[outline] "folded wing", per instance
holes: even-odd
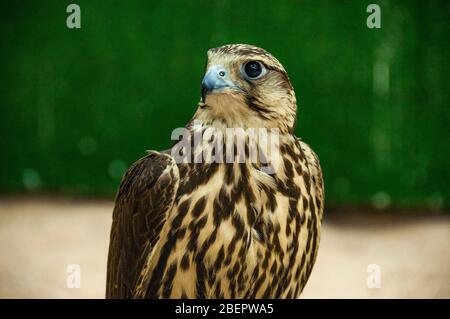
[[[160,233],[174,202],[179,182],[179,175],[178,168],[173,158],[169,155],[156,152],[152,152],[138,161],[127,171],[122,180],[116,199],[111,230],[108,260],[106,298],[131,298],[138,278],[147,257],[158,242]]]

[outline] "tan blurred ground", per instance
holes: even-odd
[[[319,256],[311,278],[303,294],[304,298],[381,298],[399,298],[403,297],[422,298],[450,298],[450,218],[441,216],[423,217],[402,215],[393,217],[384,215],[353,214],[330,217],[325,222]],[[105,274],[112,201],[79,201],[36,199],[0,198],[0,298],[102,298],[104,293]],[[79,264],[81,268],[82,287],[78,289],[66,288],[66,267],[70,264]],[[369,264],[379,264],[382,272],[381,289],[368,289],[366,283],[368,274],[366,270]]]

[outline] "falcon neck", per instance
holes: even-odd
[[[247,163],[269,174],[274,173],[274,167],[276,168],[280,162],[280,148],[291,147],[295,144],[295,138],[292,134],[280,132],[278,128],[236,128],[224,126],[220,127],[209,125],[197,120],[193,120],[178,138],[178,142],[173,147],[171,152],[177,163],[211,164],[215,163],[240,164]]]

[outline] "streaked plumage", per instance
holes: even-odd
[[[281,156],[275,174],[270,175],[262,172],[260,163],[176,163],[170,152],[151,152],[132,166],[124,176],[116,198],[109,251],[106,297],[111,298],[297,298],[307,281],[316,258],[320,234],[324,198],[321,168],[317,157],[310,147],[294,136],[294,129],[297,109],[294,91],[283,66],[263,49],[247,45],[228,45],[208,51],[207,75],[204,81],[203,97],[193,119],[202,121],[205,126],[223,129],[228,127],[255,128],[278,128],[280,132],[279,147]],[[266,73],[260,79],[250,80],[243,77],[242,68],[249,61],[260,61]],[[208,74],[216,70],[225,70],[214,84],[209,84]],[[200,146],[200,152],[212,147],[207,143]],[[191,122],[187,126],[191,132],[197,130]]]

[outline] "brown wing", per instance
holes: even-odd
[[[315,191],[315,199],[317,210],[317,215],[319,218],[319,222],[323,221],[322,220],[324,207],[324,187],[322,171],[319,159],[316,153],[312,149],[309,145],[304,142],[299,140],[302,149],[307,159],[308,168],[311,176],[311,181]]]
[[[310,176],[311,190],[311,200],[310,207],[312,211],[312,222],[309,227],[310,236],[313,236],[313,242],[312,255],[310,258],[305,275],[305,284],[308,280],[317,256],[318,249],[320,238],[320,232],[324,208],[324,187],[322,171],[317,154],[313,151],[309,145],[301,141],[300,142],[301,147],[306,157]]]
[[[106,292],[106,298],[132,298],[132,293],[144,262],[147,256],[158,241],[160,232],[174,201],[178,186],[179,178],[177,165],[170,155],[154,152],[150,152],[149,154],[135,163],[127,172],[123,178],[117,194],[113,216],[109,247]]]

